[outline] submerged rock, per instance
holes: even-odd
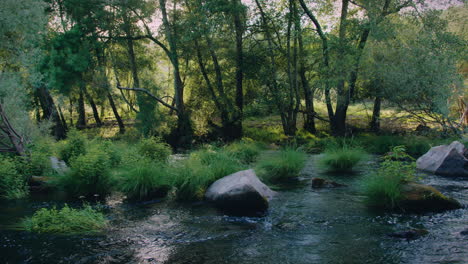
[[[467,236],[468,234],[468,228],[467,228],[459,233],[462,234],[460,235]]]
[[[414,183],[410,182],[412,183],[407,183],[402,186],[402,199],[399,204],[399,207],[403,210],[409,212],[421,213],[426,212],[439,212],[448,210],[452,210],[462,208],[462,206],[457,200],[445,196],[433,187],[426,185]]]
[[[312,188],[331,188],[342,187],[346,186],[345,184],[341,184],[336,182],[327,180],[320,178],[313,178],[312,181]]]
[[[444,145],[433,147],[425,154],[417,160],[417,168],[420,170],[433,173],[440,175],[451,176],[455,176],[468,177],[468,159],[465,154],[467,150],[465,148],[463,144],[457,141],[453,141],[450,145]]]
[[[65,161],[60,160],[56,157],[52,156],[50,158],[51,166],[54,171],[59,174],[64,174],[69,171],[69,168],[65,162]]]
[[[429,232],[425,229],[411,229],[409,230],[401,231],[388,234],[387,234],[389,237],[405,239],[409,240],[413,240],[425,235],[427,235]]]
[[[259,213],[263,213],[269,208],[269,202],[276,192],[273,191],[259,180],[254,171],[250,169],[235,173],[222,178],[213,183],[208,189],[205,194],[205,198],[209,201],[213,202],[220,209],[230,214],[239,215],[254,215]]]

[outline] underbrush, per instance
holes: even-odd
[[[23,176],[17,171],[16,164],[11,158],[0,156],[0,198],[11,199],[16,199],[23,198],[27,196],[29,192],[25,177]]]
[[[364,193],[366,196],[366,202],[369,206],[388,209],[393,209],[397,207],[399,202],[402,198],[401,189],[402,184],[415,179],[415,165],[410,156],[405,153],[405,148],[402,146],[398,146],[392,149],[392,154],[384,157],[384,159],[376,173],[372,173],[363,178],[362,183]],[[408,160],[409,158],[410,162],[400,161],[401,160]]]
[[[305,165],[306,157],[305,153],[299,150],[294,149],[290,148],[286,148],[275,153],[271,156],[265,157],[258,162],[256,170],[262,180],[271,183],[276,183],[285,181],[296,178],[299,174],[302,169]]]
[[[120,173],[119,186],[119,190],[123,192],[130,199],[141,200],[153,198],[158,198],[166,196],[171,187],[170,186],[170,182],[166,165],[162,163],[144,159],[137,162],[131,166],[123,168]]]
[[[246,140],[242,140],[244,141],[235,142],[228,145],[224,148],[224,151],[229,155],[236,159],[245,164],[249,164],[255,162],[257,158],[260,154],[261,152],[264,148],[262,144],[255,142]]]
[[[177,162],[171,166],[173,186],[176,188],[176,200],[199,200],[203,199],[206,189],[215,181],[223,177],[239,171],[245,168],[238,160],[219,150],[204,149],[191,153],[188,159]]]
[[[356,165],[361,161],[366,158],[366,154],[362,149],[344,146],[342,147],[335,147],[327,149],[323,154],[319,161],[319,166],[330,172],[352,172]]]
[[[107,221],[104,215],[88,205],[85,206],[81,209],[70,208],[67,204],[61,210],[54,208],[49,209],[43,208],[35,212],[33,216],[24,220],[23,225],[25,229],[32,232],[41,233],[67,234],[86,233],[95,233],[107,228]]]
[[[146,139],[142,139],[138,144],[138,153],[142,156],[150,159],[154,161],[164,162],[168,162],[167,161],[169,157],[172,153],[170,146],[159,139],[155,138],[148,138]]]
[[[73,159],[70,164],[71,170],[64,175],[59,175],[55,176],[55,184],[64,189],[68,195],[77,196],[88,196],[95,195],[104,196],[110,192],[113,185],[110,171],[111,164],[108,156],[106,152],[95,150],[91,150],[87,153],[79,156]]]

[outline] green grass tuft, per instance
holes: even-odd
[[[360,149],[356,148],[342,147],[337,148],[331,148],[325,151],[323,155],[319,161],[319,166],[331,172],[352,172],[356,165],[362,160],[366,157],[365,152]]]
[[[249,164],[255,162],[257,158],[263,149],[262,145],[256,142],[243,140],[238,142],[232,143],[224,148],[225,152],[236,159],[245,164]]]
[[[258,162],[256,170],[262,180],[266,181],[270,183],[274,183],[283,182],[297,177],[302,169],[305,165],[306,158],[306,154],[301,151],[289,148],[287,148],[275,153],[271,156],[267,156]]]
[[[77,209],[71,208],[66,205],[61,209],[59,210],[54,207],[50,209],[43,208],[35,212],[33,216],[24,220],[23,225],[25,229],[32,232],[41,233],[68,234],[93,233],[99,232],[107,227],[107,221],[104,215],[88,205],[85,206],[81,209]]]
[[[163,162],[167,162],[169,157],[172,153],[171,149],[169,145],[155,138],[149,138],[147,139],[143,139],[139,142],[138,149],[138,153],[143,156],[153,160],[156,161]]]
[[[145,199],[158,198],[166,196],[170,188],[169,175],[165,164],[153,162],[149,160],[141,160],[138,161],[130,167],[123,168],[123,171],[120,176],[121,176],[119,183],[119,190],[126,194],[129,199],[143,200]]]

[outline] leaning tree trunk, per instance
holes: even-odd
[[[27,151],[24,141],[23,137],[14,129],[9,120],[3,106],[0,101],[0,152],[7,152],[14,153],[21,156],[27,156],[26,149]]]
[[[370,127],[371,131],[376,132],[376,133],[380,131],[380,114],[382,97],[381,96],[377,96],[375,99],[374,103],[372,119],[371,118]]]
[[[57,140],[66,138],[66,132],[67,128],[63,123],[55,104],[53,99],[48,90],[45,86],[41,86],[36,89],[37,96],[39,99],[39,103],[43,112],[43,119],[48,119],[52,120],[53,124],[52,131],[53,135]]]

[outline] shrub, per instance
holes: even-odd
[[[71,234],[78,233],[93,233],[101,231],[107,227],[107,221],[102,213],[98,212],[88,205],[85,206],[81,209],[74,209],[65,205],[62,209],[58,210],[54,207],[50,209],[43,208],[35,212],[31,218],[24,220],[23,224],[26,230],[33,232],[40,233]]]
[[[244,133],[245,137],[250,138],[256,141],[268,144],[273,143],[277,143],[288,138],[283,133],[280,127],[276,127],[272,128],[270,127],[256,128],[246,128],[248,127],[244,128]]]
[[[17,199],[22,198],[28,195],[28,187],[25,178],[19,174],[16,168],[14,161],[8,158],[0,156],[0,197],[8,199]]]
[[[77,157],[86,153],[86,146],[87,140],[86,136],[85,136],[76,130],[71,130],[67,135],[67,139],[64,143],[59,152],[61,159],[68,163],[71,162],[72,159]]]
[[[46,137],[41,139],[38,139],[31,148],[31,154],[27,162],[29,167],[29,174],[38,176],[45,175],[52,173],[52,169],[50,161],[50,156],[54,155],[54,143],[53,139]]]
[[[396,136],[368,136],[361,138],[361,141],[363,146],[368,152],[376,154],[384,154],[391,150],[391,148],[396,147],[394,146],[402,145],[403,141],[404,140],[400,137]]]
[[[162,142],[158,139],[154,138],[149,138],[147,139],[142,139],[139,144],[138,149],[138,153],[143,156],[151,159],[155,161],[163,162],[167,162],[168,159],[172,152],[170,147],[167,143]]]
[[[178,162],[172,169],[172,183],[175,188],[176,186],[176,199],[184,201],[197,200],[202,200],[204,196],[206,189],[216,180],[212,172],[208,168],[208,167],[202,164],[200,160],[192,159],[189,159]]]
[[[191,153],[189,158],[176,163],[172,169],[172,174],[173,184],[176,188],[176,198],[179,200],[199,200],[203,199],[206,189],[215,181],[223,177],[244,169],[244,167],[239,162],[228,155],[224,152],[204,149]]]
[[[264,180],[272,183],[284,181],[297,177],[302,169],[305,165],[306,156],[304,152],[289,148],[286,148],[274,154],[270,157],[267,157],[258,162],[257,170],[260,177]]]
[[[170,189],[170,184],[167,169],[163,163],[155,163],[149,160],[140,160],[131,167],[124,168],[122,176],[120,181],[119,188],[122,192],[126,194],[128,198],[141,200],[156,197],[164,197]]]
[[[91,150],[91,151],[72,160],[70,172],[62,176],[58,175],[58,184],[66,190],[68,194],[79,196],[87,196],[96,194],[101,195],[109,194],[112,184],[110,173],[110,163],[107,154],[101,151]]]
[[[366,202],[371,206],[390,209],[397,207],[402,196],[401,191],[401,185],[405,182],[414,180],[415,168],[414,162],[411,163],[398,161],[403,158],[409,157],[404,151],[403,147],[399,146],[394,148],[389,156],[384,157],[384,159],[376,173],[371,174],[363,179],[363,184],[364,192],[367,197]]]
[[[334,172],[349,172],[353,171],[353,168],[367,155],[360,149],[356,148],[342,147],[337,148],[331,148],[325,151],[325,152],[319,161],[319,166],[329,171]]]
[[[245,141],[244,140],[242,141],[233,143],[225,147],[225,151],[231,156],[235,158],[241,162],[245,164],[249,164],[255,161],[262,150],[262,146],[258,143]]]
[[[109,161],[111,166],[116,166],[120,164],[122,160],[122,154],[120,149],[118,149],[116,145],[110,141],[106,140],[105,141],[99,142],[96,147],[97,147],[103,151],[108,155]]]

